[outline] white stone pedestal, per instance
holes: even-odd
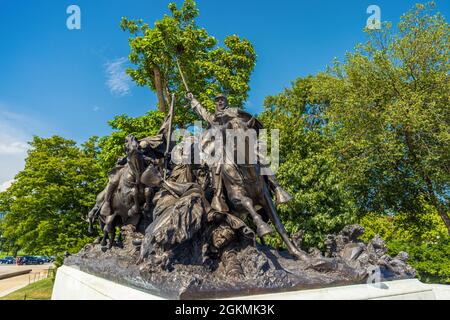
[[[440,285],[432,285],[424,284],[415,279],[386,282],[375,285],[366,284],[318,289],[250,296],[235,298],[241,300],[450,300],[450,286]],[[52,296],[52,300],[163,300],[163,298],[112,282],[86,273],[78,270],[72,267],[62,266],[58,270]]]

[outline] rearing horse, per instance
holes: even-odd
[[[271,221],[285,244],[290,254],[297,258],[309,263],[313,262],[310,256],[295,246],[290,239],[276,211],[268,185],[267,177],[261,174],[261,166],[259,161],[250,164],[248,152],[240,158],[246,160],[245,164],[235,163],[234,154],[242,151],[235,148],[226,148],[225,154],[226,160],[219,170],[221,179],[228,199],[236,213],[241,216],[250,215],[257,228],[257,232],[261,238],[273,231],[266,222]],[[239,118],[234,118],[223,128],[231,131],[244,133],[238,139],[242,138],[245,139],[245,132],[252,127],[252,120],[246,122]]]
[[[125,149],[127,157],[127,164],[112,174],[118,175],[118,182],[110,201],[111,210],[100,210],[105,205],[106,189],[97,196],[97,201],[95,206],[88,215],[89,228],[89,232],[93,232],[93,222],[99,217],[100,227],[104,234],[101,243],[103,247],[107,245],[107,240],[109,236],[109,243],[108,248],[112,248],[114,242],[116,227],[130,224],[136,227],[139,223],[141,216],[141,209],[145,201],[145,196],[144,185],[140,182],[140,178],[145,169],[145,164],[143,155],[139,148],[139,144],[135,136],[129,135],[126,139]],[[103,213],[106,211],[108,214]]]

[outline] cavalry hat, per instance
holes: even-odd
[[[228,98],[223,94],[218,94],[214,99],[214,101],[216,101],[222,98],[228,101]]]

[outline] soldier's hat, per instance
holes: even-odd
[[[221,93],[222,94],[218,94],[214,99],[214,101],[216,101],[222,98],[226,100],[227,102],[228,100],[228,99],[225,95]]]

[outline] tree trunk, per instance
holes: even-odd
[[[166,80],[164,80],[163,85],[164,85],[165,101],[167,106],[170,106],[171,104],[171,94],[169,90],[168,85]]]
[[[153,68],[154,79],[155,83],[155,87],[158,99],[158,107],[159,111],[166,113],[167,111],[166,103],[165,103],[163,87],[162,82],[161,74],[160,70],[158,66],[154,65]]]
[[[448,232],[449,236],[450,234],[450,218],[448,214],[443,210],[442,206],[439,205],[438,207],[438,211],[447,228]]]
[[[427,188],[427,192],[433,204],[437,210],[447,229],[450,236],[450,218],[443,205],[439,201],[434,191],[433,185],[431,179],[427,174],[425,170],[418,165],[419,172],[420,172],[425,182]],[[409,126],[407,126],[405,130],[405,140],[409,151],[413,159],[417,164],[418,160],[414,151],[413,144],[413,139],[411,134],[409,130]]]
[[[428,176],[424,176],[427,186],[428,192],[430,196],[434,206],[435,206],[448,231],[449,236],[450,234],[450,218],[444,207],[439,201],[434,192],[431,180]]]

